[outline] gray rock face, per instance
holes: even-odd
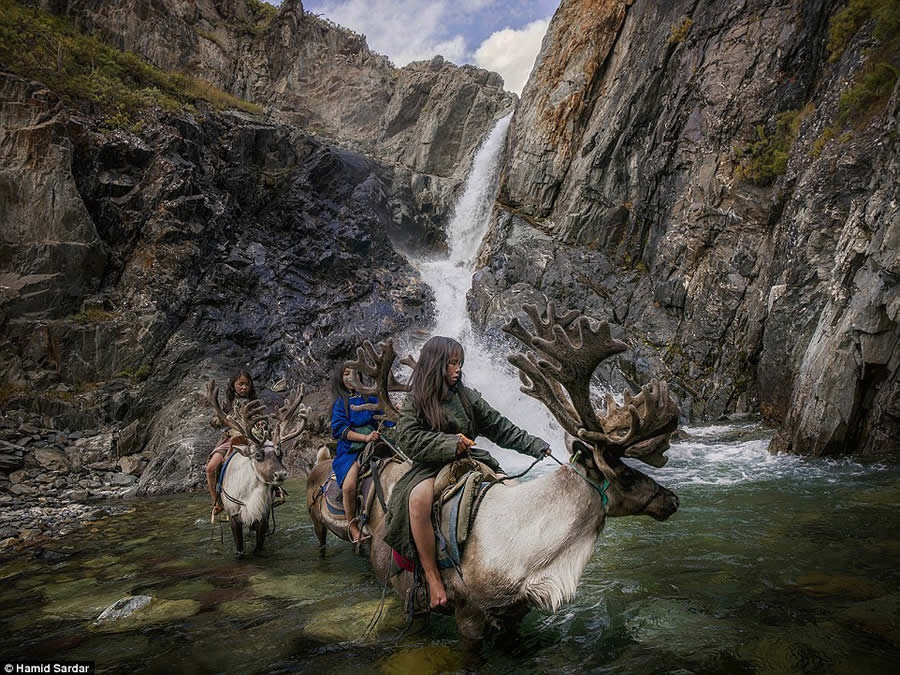
[[[0,81],[0,117],[4,122],[0,132],[0,220],[0,290],[1,320],[23,312],[36,312],[47,317],[59,316],[78,308],[81,298],[98,289],[105,263],[106,250],[81,199],[72,176],[73,149],[66,116],[57,97],[43,86],[16,78],[3,77]]]
[[[900,445],[900,419],[897,415],[898,367],[898,151],[898,91],[896,85],[888,103],[827,144],[826,128],[837,123],[841,97],[864,62],[864,50],[873,44],[870,24],[859,32],[833,65],[826,60],[827,25],[835,3],[811,2],[793,6],[762,0],[742,4],[673,2],[564,0],[550,25],[542,51],[511,124],[494,229],[471,300],[474,312],[490,325],[488,306],[511,308],[514,298],[544,292],[566,304],[592,308],[619,324],[643,366],[629,375],[639,384],[656,375],[677,383],[685,411],[706,418],[733,411],[758,411],[783,427],[772,448],[807,454],[895,454]],[[774,149],[777,114],[793,124],[778,150],[784,153],[784,171],[754,185],[737,170],[748,156],[735,151],[761,139],[757,126]]]
[[[458,67],[439,58],[395,68],[384,56],[370,52],[364,37],[305,10],[300,0],[284,0],[274,18],[260,21],[251,14],[246,1],[166,0],[150,3],[139,0],[77,0],[65,3],[43,0],[41,6],[72,17],[83,28],[110,36],[117,47],[140,54],[161,68],[191,73],[237,96],[264,105],[271,115],[396,166],[391,202],[405,236],[401,243],[412,246],[431,245],[442,239],[442,229],[455,195],[469,168],[477,146],[496,120],[513,110],[517,97],[503,90],[499,75],[469,65]],[[412,219],[423,229],[411,237],[409,210],[417,213]],[[408,205],[430,205],[433,211]]]
[[[151,119],[143,136],[99,130],[90,119],[74,118],[59,124],[59,134],[76,127],[79,134],[62,137],[70,145],[75,172],[53,174],[61,183],[47,186],[58,194],[76,194],[93,227],[84,237],[97,236],[107,261],[102,270],[104,282],[89,302],[105,308],[96,315],[48,318],[42,309],[27,313],[19,307],[0,331],[10,370],[22,378],[12,404],[37,411],[64,428],[92,430],[85,439],[74,439],[63,449],[72,469],[115,471],[119,454],[155,453],[140,481],[141,490],[185,489],[200,483],[203,463],[218,434],[207,425],[209,407],[200,393],[210,376],[223,386],[239,366],[259,377],[258,388],[267,403],[280,403],[282,397],[266,392],[265,385],[283,377],[293,383],[306,382],[315,397],[335,361],[349,355],[364,335],[377,341],[429,316],[428,292],[413,269],[393,249],[386,233],[393,223],[386,182],[391,170],[357,153],[330,147],[293,128],[263,123],[232,113],[195,118],[175,115]],[[13,469],[19,461],[18,448],[3,449],[2,464]],[[25,232],[41,228],[22,211],[16,226]],[[1,89],[21,97],[34,89],[19,82]],[[132,185],[124,194],[110,185]]]

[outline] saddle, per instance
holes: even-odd
[[[489,488],[496,484],[499,478],[493,470],[483,463],[468,457],[464,460],[458,460],[442,468],[435,480],[435,498],[432,513],[432,523],[434,527],[437,541],[438,565],[442,568],[455,567],[458,572],[464,546],[480,505]]]

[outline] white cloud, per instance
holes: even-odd
[[[442,30],[452,5],[446,0],[332,0],[316,10],[335,22],[365,35],[371,50],[387,55],[397,66],[403,66],[412,61],[429,59],[437,53],[458,64],[464,61],[467,51],[465,38],[461,35],[446,36]],[[481,8],[494,0],[464,0],[465,4]]]
[[[479,46],[474,55],[475,63],[479,66],[497,72],[503,77],[505,88],[520,95],[526,83],[540,49],[541,42],[549,24],[549,19],[541,19],[530,23],[518,30],[507,28],[493,33]]]

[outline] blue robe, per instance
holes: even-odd
[[[342,485],[347,473],[366,444],[359,442],[350,442],[346,437],[349,431],[366,434],[373,430],[377,429],[378,423],[374,418],[376,414],[383,414],[383,411],[362,410],[358,411],[345,409],[343,399],[335,399],[332,409],[331,428],[333,438],[338,439],[336,454],[332,464],[338,483]],[[377,397],[354,394],[349,397],[349,406],[380,402]],[[391,427],[395,425],[391,422],[385,422],[383,427]]]

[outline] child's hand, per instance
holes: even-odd
[[[471,447],[475,445],[475,441],[468,438],[462,434],[457,434],[457,447],[456,452],[458,455],[464,453]]]
[[[365,436],[366,442],[371,442],[376,441],[380,439],[380,433],[377,431],[373,431],[368,434]]]

